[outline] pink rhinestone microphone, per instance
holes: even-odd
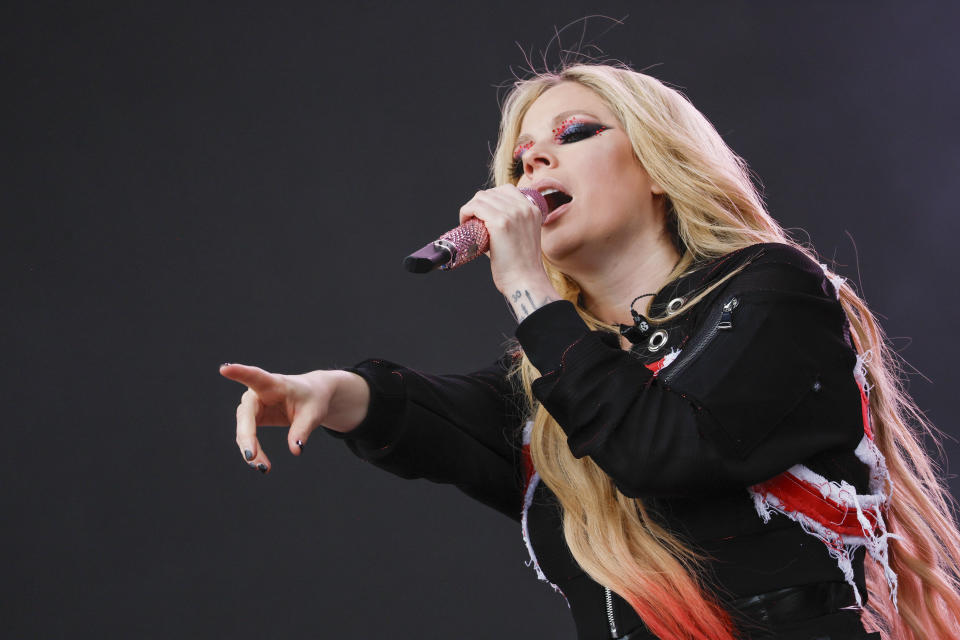
[[[415,273],[426,273],[438,268],[445,270],[453,269],[473,260],[489,249],[489,236],[483,221],[473,218],[446,233],[434,242],[430,243],[418,251],[406,257],[403,264],[408,271]],[[545,197],[536,190],[523,188],[519,190],[541,211],[541,223],[550,211]]]

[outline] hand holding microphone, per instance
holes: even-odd
[[[413,273],[426,273],[435,269],[448,270],[456,268],[474,259],[489,250],[491,225],[505,234],[515,235],[524,231],[536,218],[536,250],[533,254],[539,266],[539,227],[550,210],[546,201],[538,191],[531,189],[518,189],[512,185],[503,186],[479,192],[460,209],[461,224],[426,246],[405,258],[404,267]],[[529,251],[533,247],[515,247]],[[516,245],[519,238],[513,238],[512,244]],[[538,211],[539,215],[534,214],[533,207]]]

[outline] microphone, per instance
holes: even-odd
[[[414,273],[427,273],[437,268],[445,271],[456,268],[476,258],[489,249],[489,234],[483,222],[475,217],[470,220],[449,231],[433,242],[428,244],[418,251],[406,257],[403,263],[405,269]],[[541,212],[541,223],[550,211],[544,195],[533,189],[521,188],[520,190]]]

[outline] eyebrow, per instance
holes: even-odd
[[[555,115],[552,121],[553,125],[556,125],[572,115],[582,115],[587,116],[597,121],[601,121],[601,119],[588,111],[578,110],[568,110]],[[515,144],[522,144],[533,139],[527,134],[521,134],[517,139]]]

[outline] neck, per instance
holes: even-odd
[[[681,256],[667,234],[663,233],[634,247],[629,252],[618,252],[589,270],[571,275],[581,287],[585,307],[598,318],[609,323],[633,324],[633,319],[630,312],[630,304],[638,295],[657,293],[667,282],[668,277]],[[637,300],[634,308],[642,314],[647,315],[653,295]]]

